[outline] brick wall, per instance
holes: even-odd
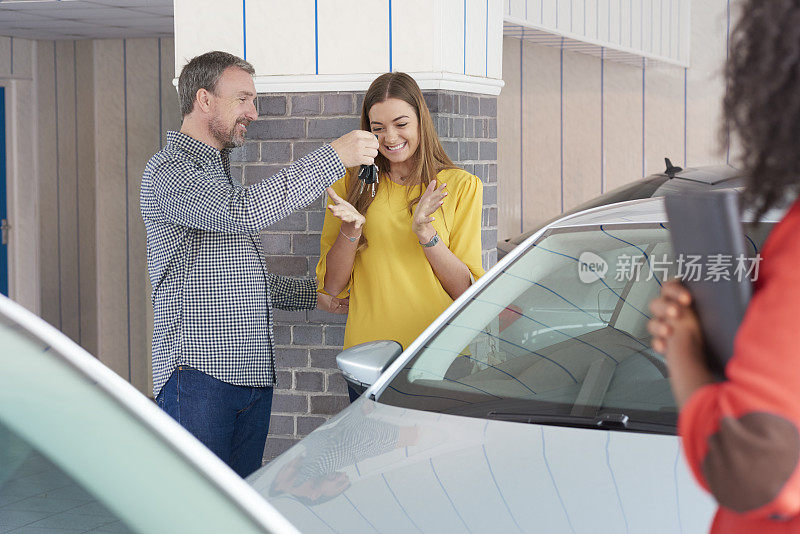
[[[348,404],[346,386],[334,362],[343,342],[345,317],[316,311],[290,312],[275,310],[275,332],[277,347],[278,386],[275,391],[270,428],[264,459],[268,461],[287,449]],[[296,93],[260,95],[257,101],[260,118],[249,126],[247,143],[232,154],[232,171],[234,178],[252,184],[273,174],[286,165],[345,133],[359,127],[359,114],[364,92],[337,92],[333,93]],[[496,262],[497,221],[497,98],[444,91],[425,92],[425,98],[445,149],[453,161],[480,178],[484,184],[483,230],[482,235],[484,266],[488,268]],[[269,268],[274,273],[298,277],[313,276],[319,256],[319,243],[326,201],[323,196],[303,210],[298,211],[261,233]]]

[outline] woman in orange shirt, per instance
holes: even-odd
[[[673,391],[681,411],[678,426],[686,456],[698,481],[714,495],[720,505],[712,527],[713,532],[767,533],[800,532],[800,342],[800,278],[796,275],[800,257],[800,202],[796,201],[771,233],[761,253],[762,261],[753,296],[735,340],[734,353],[725,370],[726,380],[716,383],[705,364],[701,331],[686,288],[674,281],[664,285],[661,296],[650,304],[653,317],[649,324],[654,349],[666,355]],[[742,142],[742,167],[749,179],[744,196],[759,217],[790,195],[795,196],[800,185],[800,153],[797,148],[800,137],[800,0],[748,0],[742,4],[741,18],[732,36],[726,75],[725,119]]]

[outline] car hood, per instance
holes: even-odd
[[[714,509],[713,502],[697,487],[686,468],[676,437],[659,435],[548,426],[486,420],[403,409],[376,403],[363,397],[249,478],[248,482],[302,532],[605,532],[707,532]]]

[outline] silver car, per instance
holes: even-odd
[[[362,398],[275,460],[244,481],[143,395],[51,326],[6,298],[0,296],[0,533],[93,532],[245,533],[290,532],[705,532],[715,505],[694,483],[683,462],[675,430],[676,410],[668,386],[665,362],[650,350],[646,331],[647,303],[674,269],[660,200],[645,200],[587,211],[550,225],[515,250],[471,288],[403,353],[392,340],[344,350],[339,360],[351,385],[368,387]],[[760,249],[770,223],[747,229],[753,251]]]
[[[211,452],[137,390],[51,326],[5,297],[0,296],[0,532],[35,534],[75,532],[110,533],[234,533],[299,532],[289,522]]]
[[[368,387],[356,402],[247,480],[302,532],[648,532],[706,532],[716,506],[695,483],[684,462],[676,433],[677,410],[670,390],[665,360],[651,349],[647,331],[648,305],[665,279],[675,276],[679,266],[672,252],[661,199],[646,199],[592,209],[555,222],[531,237],[470,288],[403,353],[394,341],[371,342],[344,351],[337,359],[350,385]],[[747,226],[750,253],[757,253],[772,224]]]

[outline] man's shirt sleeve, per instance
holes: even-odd
[[[311,278],[298,279],[277,275],[271,273],[267,275],[270,287],[270,294],[273,308],[292,311],[297,310],[306,310],[315,309],[317,304],[317,298],[316,283],[315,279]]]
[[[344,174],[345,169],[333,148],[326,144],[270,177],[248,187],[236,187],[210,176],[196,165],[187,160],[163,162],[153,171],[152,184],[155,201],[160,211],[161,221],[213,232],[244,234],[254,234],[298,209],[307,205],[320,196],[325,189]]]

